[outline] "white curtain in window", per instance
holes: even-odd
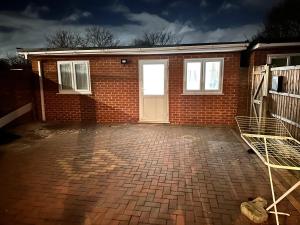
[[[205,67],[205,90],[219,90],[220,82],[220,68],[221,62],[217,61],[215,62],[206,62]]]
[[[189,62],[187,63],[186,80],[186,90],[200,90],[200,79],[201,63],[199,62]]]
[[[76,81],[77,89],[82,90],[88,90],[88,86],[87,77],[88,76],[87,71],[87,65],[84,63],[80,64],[75,64],[75,71]]]
[[[61,86],[62,90],[67,90],[72,89],[72,81],[71,68],[71,64],[60,64],[60,68],[61,82]]]

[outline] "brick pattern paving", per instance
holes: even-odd
[[[0,225],[20,224],[59,225],[65,224],[76,225],[108,224],[131,225],[139,224],[186,225],[200,224],[228,225],[230,224],[245,225],[253,224],[240,214],[239,204],[251,197],[262,196],[271,201],[268,179],[255,155],[249,155],[232,131],[226,128],[208,128],[156,125],[121,125],[119,126],[91,126],[74,129],[59,129],[47,137],[25,142],[20,141],[3,147],[0,151]],[[280,206],[281,209],[291,213],[291,217],[280,217],[282,224],[300,225],[300,215],[286,199]],[[275,224],[272,216],[266,224]]]

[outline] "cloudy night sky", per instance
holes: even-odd
[[[134,1],[124,0],[87,0],[81,1],[77,0],[55,1],[51,0],[29,1],[24,0],[22,1],[7,0],[1,2],[0,11],[0,53],[3,57],[6,53],[15,54],[16,47],[45,47],[45,35],[52,33],[58,29],[65,29],[77,31],[83,31],[87,26],[94,25],[100,25],[112,31],[116,38],[120,40],[121,45],[128,45],[134,38],[139,36],[146,31],[153,31],[161,29],[166,29],[183,37],[183,43],[215,42],[232,41],[243,41],[252,37],[262,26],[263,20],[266,13],[273,5],[277,4],[279,0],[237,0],[233,1],[227,0],[139,0]]]

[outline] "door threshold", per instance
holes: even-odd
[[[169,121],[165,122],[167,121],[138,121],[138,123],[153,124],[170,124],[170,122]]]

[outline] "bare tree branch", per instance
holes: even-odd
[[[18,55],[10,56],[12,55],[7,55],[7,60],[10,65],[26,65],[28,63],[26,59],[23,57]]]
[[[163,30],[162,31],[146,32],[145,31],[142,37],[142,38],[135,39],[133,42],[133,45],[136,46],[143,46],[147,47],[154,46],[163,46],[175,44],[180,44],[182,40],[182,36],[181,38],[179,37],[175,34],[174,33]]]
[[[68,48],[85,47],[86,45],[85,41],[84,40],[80,35],[80,34],[76,32],[72,32],[67,30],[58,30],[53,34],[49,34],[51,35],[46,36],[47,47],[52,48]]]
[[[295,41],[300,40],[300,15],[299,13],[300,9],[300,5],[298,0],[286,0],[281,2],[271,9],[266,18],[264,25],[264,29],[256,35],[253,39],[254,42],[263,41],[267,42],[286,41]]]
[[[102,27],[98,26],[91,26],[86,29],[86,42],[88,47],[113,47],[118,45],[120,41],[116,40],[115,41],[114,35],[108,30]]]
[[[23,57],[19,55],[11,55],[7,53],[5,58],[0,58],[0,70],[7,70],[16,66],[24,67],[25,66],[29,65],[29,61],[27,60]]]

